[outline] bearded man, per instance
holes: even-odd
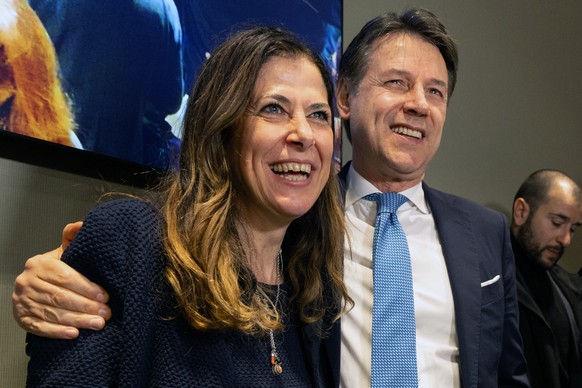
[[[528,365],[528,374],[532,388],[551,387],[582,387],[582,338],[580,333],[582,326],[582,277],[568,272],[557,263],[570,243],[575,229],[582,223],[582,190],[572,179],[561,171],[544,169],[532,173],[520,187],[514,200],[511,235],[517,270],[516,275],[520,317],[520,330],[523,338],[525,355]]]

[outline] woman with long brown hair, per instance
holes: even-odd
[[[147,202],[133,198],[107,202],[90,213],[77,237],[62,256],[64,261],[109,291],[112,317],[101,332],[81,330],[78,338],[68,342],[29,336],[29,386],[287,386],[328,386],[337,383],[337,366],[328,360],[323,339],[350,300],[342,281],[343,259],[343,214],[332,164],[333,142],[333,91],[331,80],[320,58],[288,32],[275,28],[259,27],[238,32],[216,49],[204,65],[193,89],[186,114],[179,171],[167,177],[167,188],[159,201]]]

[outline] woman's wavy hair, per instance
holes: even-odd
[[[329,105],[333,107],[333,86],[329,73],[319,56],[290,33],[279,28],[256,27],[237,32],[217,48],[202,66],[191,94],[186,112],[179,171],[169,177],[163,217],[165,222],[164,242],[169,260],[166,275],[181,309],[191,326],[203,330],[231,328],[254,334],[281,327],[281,318],[258,293],[257,282],[250,269],[245,236],[239,234],[241,219],[235,203],[241,189],[236,181],[229,151],[234,133],[251,104],[255,84],[262,66],[273,57],[306,58],[318,68],[326,86]],[[330,175],[321,195],[311,210],[290,224],[283,244],[286,280],[291,283],[290,302],[304,323],[312,323],[319,320],[330,310],[336,319],[350,301],[343,283],[343,254],[344,216],[334,169],[330,167]]]

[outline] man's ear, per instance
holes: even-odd
[[[531,209],[529,205],[525,199],[520,197],[514,201],[513,208],[513,223],[518,226],[522,226],[527,220],[530,213]]]
[[[343,120],[349,120],[350,115],[349,96],[349,87],[348,83],[345,79],[341,79],[338,81],[337,94],[337,104],[340,116]]]

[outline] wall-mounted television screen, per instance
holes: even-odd
[[[198,68],[217,44],[238,28],[251,25],[279,26],[295,32],[320,53],[334,76],[341,53],[342,0],[246,0],[242,1],[212,0],[1,0],[0,5],[0,156],[25,162],[126,183],[140,185],[146,176],[175,168],[181,141],[181,118]],[[339,161],[339,146],[335,158]]]

